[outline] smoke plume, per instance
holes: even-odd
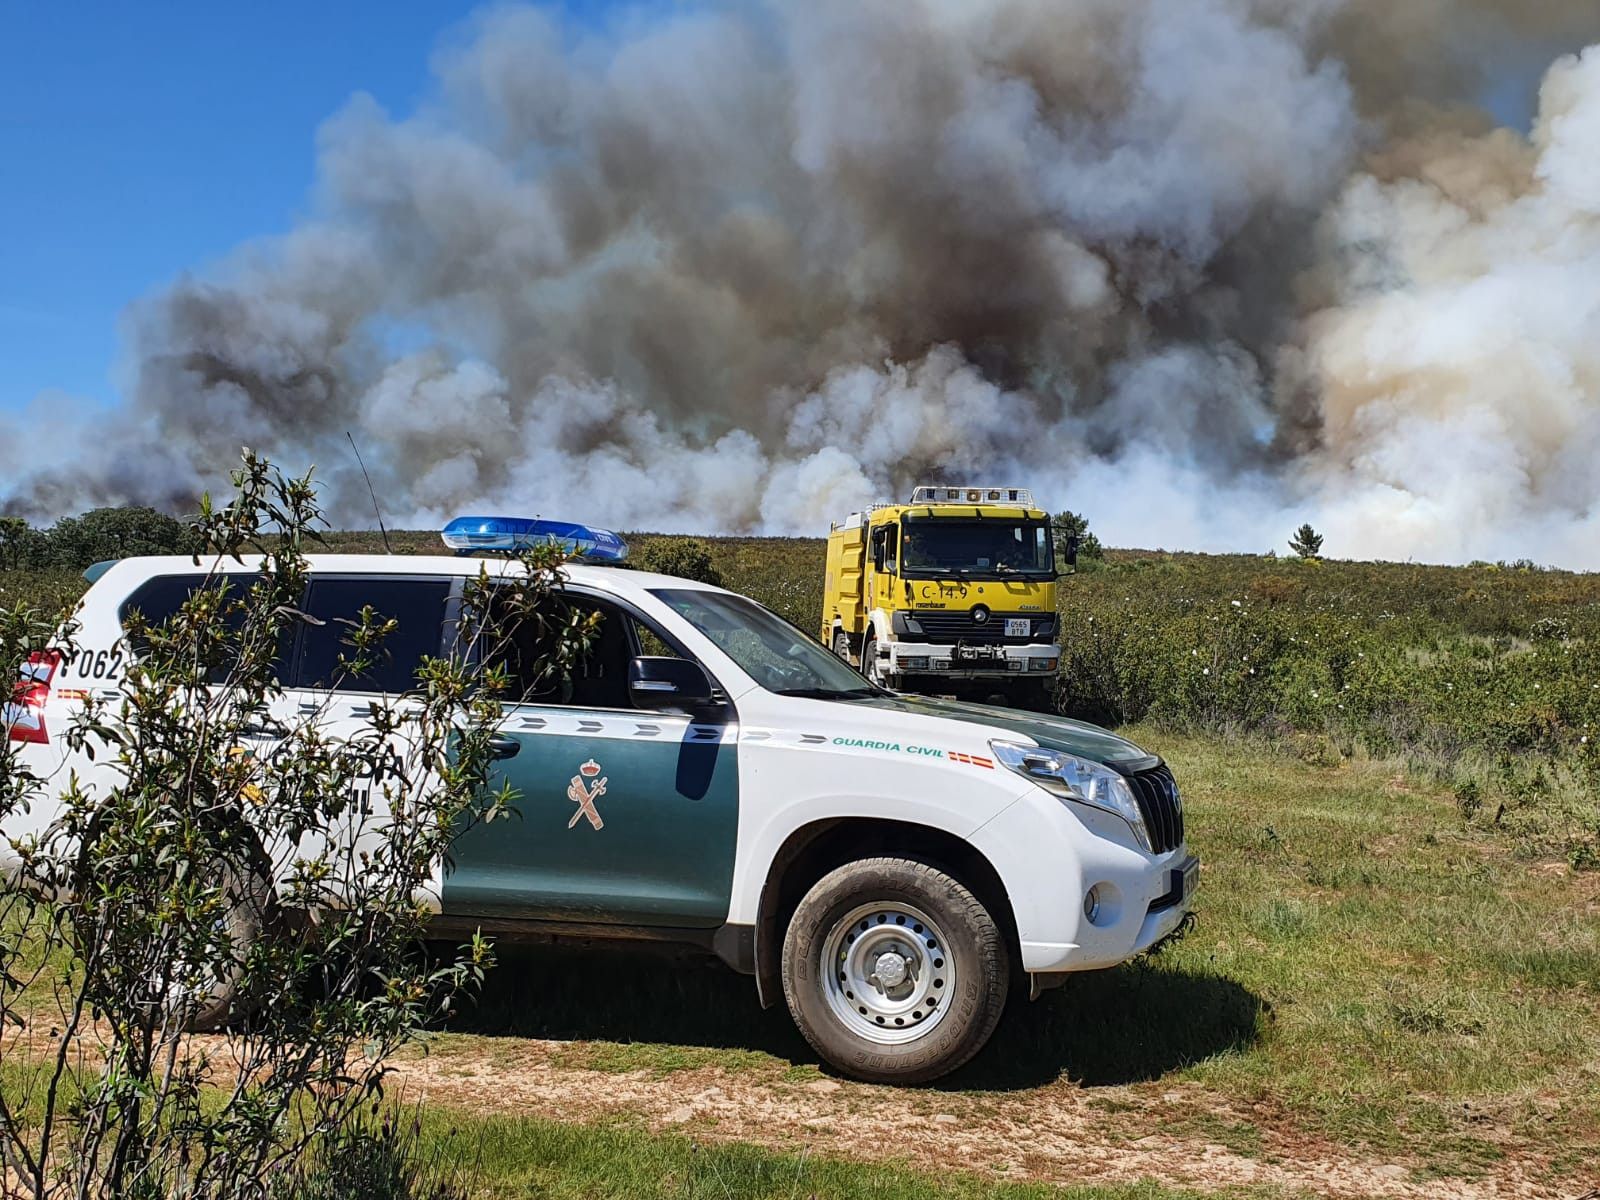
[[[242,444],[320,469],[338,522],[365,523],[371,510],[343,434],[361,441],[391,521],[421,526],[467,510],[539,513],[624,528],[816,534],[853,506],[931,479],[1029,485],[1051,506],[1079,509],[1111,544],[1262,550],[1310,519],[1335,555],[1436,559],[1524,557],[1599,568],[1600,561],[1600,117],[1600,8],[1553,0],[813,0],[633,14],[607,34],[578,31],[538,8],[487,9],[436,54],[431,99],[402,117],[359,95],[322,127],[312,218],[135,304],[127,318],[129,401],[41,460],[0,429],[4,505],[34,517],[127,500],[179,508],[220,479]],[[1543,75],[1530,125],[1501,127]],[[59,398],[23,422],[61,429]]]

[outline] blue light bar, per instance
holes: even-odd
[[[626,559],[628,552],[627,544],[614,532],[567,522],[507,517],[486,517],[471,516],[456,518],[447,524],[441,535],[446,546],[460,553],[485,552],[515,553],[551,543],[563,546],[570,553],[587,560],[603,562],[619,562]]]

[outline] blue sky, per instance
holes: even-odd
[[[426,88],[430,51],[478,5],[467,0],[275,0],[270,4],[59,2],[0,2],[0,410],[16,410],[49,388],[109,402],[117,397],[114,377],[120,312],[130,300],[182,272],[214,260],[248,238],[285,231],[309,201],[317,126],[357,91],[368,91],[390,110],[407,111]],[[599,5],[578,2],[565,7],[590,16]]]

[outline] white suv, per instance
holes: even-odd
[[[982,1048],[998,1021],[1014,972],[1030,975],[1033,994],[1071,972],[1112,966],[1146,950],[1174,931],[1189,910],[1199,865],[1186,849],[1180,791],[1163,761],[1108,731],[1078,722],[892,693],[875,686],[795,627],[746,597],[695,582],[618,568],[570,565],[565,595],[601,615],[598,637],[564,686],[510,707],[496,750],[522,819],[475,828],[459,839],[426,895],[438,925],[694,943],[754,978],[763,1004],[782,996],[811,1046],[840,1072],[875,1082],[923,1082],[955,1069]],[[440,653],[453,613],[482,558],[313,555],[304,610],[324,623],[304,625],[282,665],[285,708],[359,730],[373,696],[406,690],[420,655]],[[78,653],[19,691],[5,718],[35,771],[63,782],[71,769],[88,789],[107,786],[105,759],[69,754],[60,734],[89,693],[115,693],[130,653],[123,618],[131,608],[158,622],[207,576],[186,557],[118,561],[97,577],[83,601]],[[398,622],[381,669],[331,690],[340,624],[368,604]],[[53,818],[40,804],[5,834],[25,835]],[[513,560],[487,561],[495,579],[522,570]]]

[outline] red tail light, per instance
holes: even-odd
[[[59,650],[34,651],[21,667],[20,676],[13,686],[11,702],[5,706],[3,717],[11,740],[29,743],[47,744],[49,740],[45,723],[44,708],[50,693],[51,680],[62,659]]]

